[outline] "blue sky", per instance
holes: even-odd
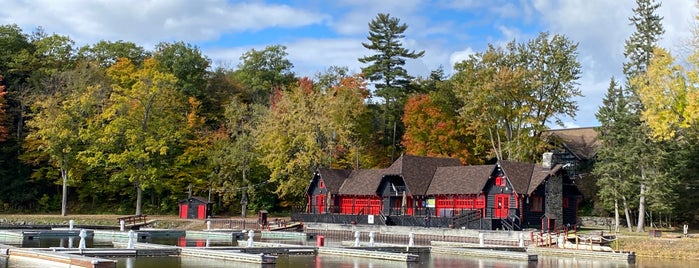
[[[46,32],[70,36],[80,46],[104,40],[122,40],[134,42],[150,50],[159,42],[183,41],[198,46],[214,65],[234,68],[245,51],[278,44],[287,46],[288,58],[295,66],[294,71],[301,76],[311,76],[332,66],[345,66],[357,73],[363,65],[356,60],[371,53],[360,45],[366,41],[368,29],[367,23],[379,13],[388,13],[409,25],[403,45],[412,50],[425,50],[425,57],[406,63],[407,70],[414,76],[424,76],[442,65],[449,73],[453,64],[473,53],[483,51],[488,44],[501,45],[515,39],[523,42],[535,37],[542,31],[564,35],[580,45],[578,59],[582,64],[583,74],[578,84],[585,97],[576,99],[580,108],[576,118],[564,118],[567,127],[582,127],[598,125],[594,115],[600,105],[610,77],[621,78],[621,65],[623,61],[623,43],[633,30],[628,21],[636,2],[632,0],[448,0],[437,1],[417,0],[338,0],[334,1],[310,0],[265,0],[242,1],[208,0],[195,1],[186,0],[4,0],[0,12],[0,24],[17,24],[28,33],[40,25]],[[690,38],[690,30],[697,12],[694,0],[664,0],[659,12],[664,18],[666,33],[660,44],[677,54],[683,53],[683,43]]]

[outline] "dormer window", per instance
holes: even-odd
[[[494,184],[497,186],[502,186],[502,187],[506,186],[506,179],[504,177],[500,176],[499,176],[495,178],[495,180]]]

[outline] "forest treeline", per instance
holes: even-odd
[[[304,192],[316,167],[348,169],[386,167],[402,153],[459,158],[464,164],[479,164],[499,159],[533,162],[550,146],[540,135],[553,125],[561,125],[563,117],[574,117],[578,109],[575,98],[583,95],[577,85],[581,72],[576,43],[565,36],[543,32],[531,40],[512,41],[504,45],[492,45],[454,65],[450,76],[441,67],[426,77],[412,77],[403,67],[406,61],[421,58],[426,51],[409,51],[401,45],[407,25],[388,14],[378,14],[368,25],[367,56],[357,59],[366,66],[357,74],[342,66],[329,66],[312,77],[298,77],[282,44],[244,52],[235,68],[215,67],[198,47],[184,42],[162,42],[149,51],[130,41],[103,41],[79,47],[67,36],[45,33],[41,28],[27,34],[16,25],[0,25],[0,203],[5,211],[80,213],[175,213],[179,201],[191,194],[211,198],[218,214],[237,214],[260,209],[283,210],[305,200]],[[697,155],[695,121],[697,101],[694,69],[683,69],[654,44],[662,33],[661,19],[654,13],[659,5],[647,0],[639,0],[633,18],[637,32],[627,40],[624,85],[613,80],[597,117],[602,126],[598,128],[601,145],[595,169],[580,179],[597,181],[599,195],[587,197],[596,214],[626,215],[629,224],[646,222],[643,217],[651,212],[684,220],[696,220],[690,202],[679,202],[696,186],[693,160]],[[672,97],[662,98],[667,90],[664,86],[678,90]],[[647,29],[640,26],[655,22],[660,28]],[[683,79],[690,79],[681,87],[674,87]]]

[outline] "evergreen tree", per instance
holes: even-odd
[[[627,79],[640,74],[646,71],[652,57],[654,48],[665,31],[661,22],[663,18],[656,14],[657,9],[660,7],[660,3],[654,3],[654,0],[636,0],[637,7],[633,9],[635,15],[629,19],[636,30],[626,41],[624,55],[628,61],[623,64],[623,72]]]
[[[660,144],[654,142],[648,137],[649,129],[641,120],[641,114],[644,109],[635,88],[630,82],[635,77],[645,73],[653,56],[653,50],[664,31],[661,22],[662,18],[655,13],[661,5],[651,0],[636,0],[637,7],[633,9],[634,15],[630,20],[636,31],[626,40],[624,54],[627,60],[624,64],[623,71],[626,76],[626,84],[625,93],[628,97],[632,123],[627,126],[629,135],[625,143],[616,145],[627,149],[625,159],[636,167],[623,177],[635,179],[638,189],[638,218],[636,232],[642,232],[645,224],[646,206],[646,196],[655,189],[649,189],[649,183],[656,184],[657,177],[651,174],[657,175],[660,171],[656,164],[661,162],[662,150]]]
[[[384,13],[380,13],[369,24],[369,30],[368,43],[361,43],[364,47],[377,53],[357,60],[370,65],[362,68],[362,72],[368,80],[375,83],[375,95],[384,99],[384,117],[383,121],[384,139],[383,144],[390,144],[392,159],[395,153],[395,146],[401,142],[394,139],[401,137],[404,129],[400,120],[402,116],[403,106],[411,90],[410,83],[412,78],[403,67],[408,59],[416,59],[424,56],[424,51],[417,52],[406,49],[401,42],[407,27],[406,23],[401,24],[399,19]]]

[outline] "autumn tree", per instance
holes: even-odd
[[[270,169],[272,181],[278,185],[277,194],[282,198],[289,200],[298,200],[308,185],[308,179],[316,167],[334,167],[342,165],[345,169],[362,149],[356,142],[358,135],[357,130],[365,110],[364,101],[368,94],[363,79],[359,76],[351,76],[339,79],[335,86],[328,88],[320,88],[307,78],[302,79],[289,91],[279,92],[273,100],[270,112],[263,120],[257,132],[257,142],[262,154],[261,163]]]
[[[478,53],[455,65],[456,74],[451,79],[455,93],[463,104],[460,110],[460,117],[477,136],[489,141],[496,158],[518,161],[532,161],[538,159],[538,154],[545,145],[540,136],[548,123],[562,124],[560,117],[565,116],[574,117],[577,110],[577,105],[573,98],[582,95],[577,87],[577,80],[580,74],[580,64],[577,60],[577,45],[560,35],[550,36],[545,32],[535,39],[525,44],[518,44],[513,41],[503,48],[491,46],[484,52]]]
[[[136,190],[136,214],[142,214],[142,205],[143,189],[165,185],[172,175],[167,173],[171,161],[181,152],[182,139],[187,136],[184,132],[190,130],[187,126],[190,110],[185,96],[175,89],[176,79],[172,74],[159,71],[157,62],[152,58],[145,61],[143,67],[137,67],[129,59],[121,59],[108,69],[109,78],[114,82],[109,105],[100,116],[102,127],[102,134],[99,141],[91,151],[97,161],[103,161],[113,169],[112,179],[117,180],[126,179],[132,183]]]
[[[2,142],[6,141],[9,135],[9,128],[6,124],[6,101],[5,94],[6,96],[7,92],[5,89],[5,85],[3,77],[1,73],[0,74],[0,142]]]
[[[430,95],[424,94],[411,97],[406,104],[403,118],[403,122],[406,127],[406,131],[403,138],[402,143],[405,148],[407,153],[414,155],[420,155],[459,158],[463,163],[476,164],[482,162],[473,151],[477,149],[474,141],[474,137],[468,135],[457,116],[452,110],[443,110],[444,106],[440,106],[432,100]]]
[[[45,96],[34,102],[32,108],[34,112],[27,124],[32,130],[28,135],[25,144],[25,149],[29,152],[24,158],[33,161],[41,161],[42,155],[30,153],[33,151],[40,151],[44,153],[52,166],[59,170],[62,189],[61,214],[66,217],[67,213],[68,188],[69,183],[74,185],[79,179],[75,175],[80,173],[80,166],[78,156],[81,151],[85,149],[81,135],[87,123],[87,119],[94,116],[95,110],[90,98],[85,98],[83,94],[87,93],[90,87],[100,87],[104,79],[99,68],[86,64],[72,70],[55,74],[45,81],[44,88]]]

